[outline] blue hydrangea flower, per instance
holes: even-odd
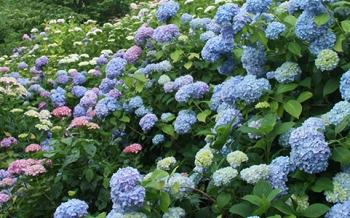
[[[51,94],[50,96],[51,102],[53,106],[53,107],[57,108],[58,107],[64,106],[66,103],[66,96],[65,98],[64,94],[61,93],[57,91],[56,92]]]
[[[56,73],[56,77],[63,76],[61,75],[66,75],[67,77],[68,73],[66,70],[58,70]]]
[[[166,212],[164,213],[162,218],[181,218],[185,217],[186,213],[185,210],[180,207],[169,207],[169,212]]]
[[[213,94],[210,100],[211,104],[210,106],[209,104],[209,108],[214,111],[216,111],[218,107],[222,102],[221,97],[221,92],[223,85],[224,84],[219,84],[215,86],[213,90]]]
[[[87,111],[85,107],[84,108],[81,104],[77,104],[74,108],[73,113],[73,117],[75,118],[85,116],[87,115]]]
[[[144,106],[142,106],[138,108],[134,111],[136,116],[139,117],[143,117],[145,115],[153,112],[153,109],[151,108],[149,109]]]
[[[156,13],[156,16],[159,22],[165,23],[168,19],[169,18],[175,16],[179,9],[180,8],[178,3],[173,1],[170,1],[163,3],[159,8]]]
[[[335,104],[331,110],[326,114],[327,122],[329,124],[337,125],[342,121],[343,121],[345,117],[349,114],[350,114],[350,103],[347,101],[339,101],[339,102]]]
[[[211,31],[207,31],[203,33],[200,35],[200,40],[204,42],[205,42],[212,38],[216,36],[217,35],[213,32]]]
[[[350,174],[342,172],[338,172],[332,179],[333,185],[333,190],[327,190],[324,192],[326,199],[328,202],[337,203],[345,201],[350,200]]]
[[[65,84],[69,81],[70,77],[66,75],[62,75],[58,77],[57,76],[57,80],[56,78],[57,83],[64,85]]]
[[[274,73],[274,77],[278,82],[283,83],[288,83],[293,82],[299,78],[302,72],[298,64],[293,62],[285,62],[279,67],[278,67]]]
[[[236,109],[228,109],[219,113],[217,117],[216,118],[216,123],[214,127],[215,130],[218,126],[225,124],[230,124],[231,121],[234,120],[232,124],[232,128],[234,129],[237,128],[243,117],[240,111]]]
[[[244,68],[245,68],[248,74],[256,75],[257,77],[261,77],[265,75],[266,73],[266,68],[265,66],[267,59],[264,53],[264,48],[263,46],[259,44],[257,49],[253,47],[243,46],[244,51],[242,56],[241,59],[243,67]]]
[[[220,25],[217,23],[213,21],[212,21],[206,25],[206,29],[207,31],[211,31],[215,33],[215,34],[219,34],[221,30],[221,25]]]
[[[271,22],[267,27],[265,31],[266,37],[273,40],[276,39],[278,39],[279,34],[286,31],[286,26],[283,24],[279,22]]]
[[[236,68],[237,68],[237,64],[235,60],[230,56],[228,56],[228,58],[224,61],[222,65],[217,68],[218,72],[222,75],[226,75],[227,76],[231,75]]]
[[[209,62],[215,62],[219,60],[221,56],[222,55],[227,54],[233,50],[234,43],[233,38],[233,32],[232,27],[226,25],[224,30],[221,30],[222,35],[216,36],[208,40],[202,50],[201,53],[203,59]]]
[[[139,124],[143,131],[146,132],[150,130],[155,124],[158,119],[156,115],[154,114],[148,113],[150,114],[147,114],[140,119]]]
[[[102,119],[107,116],[109,112],[112,112],[118,110],[122,110],[122,106],[118,103],[116,99],[111,97],[106,97],[100,100],[99,101],[96,106],[95,109],[96,114],[99,119]]]
[[[194,18],[196,19],[192,19],[189,24],[192,29],[202,29],[206,28],[207,24],[206,21],[202,18]]]
[[[184,176],[179,173],[174,173],[170,178],[166,177],[165,180],[166,181],[165,186],[168,187],[173,187],[175,183],[177,183],[181,186],[180,187],[177,193],[175,193],[173,188],[164,188],[164,191],[168,192],[170,195],[176,199],[181,199],[188,195],[188,194],[192,192],[192,189],[186,188],[184,187],[187,187],[194,188],[195,186],[194,182],[188,177]]]
[[[159,134],[155,135],[152,139],[152,143],[155,145],[157,145],[163,142],[165,138],[163,134]]]
[[[180,102],[186,102],[191,98],[199,99],[200,98],[206,93],[209,91],[209,87],[206,83],[199,81],[199,82],[188,84],[185,85],[180,87],[180,89],[176,92],[175,97],[176,101]]]
[[[329,28],[334,21],[332,17],[328,22],[324,24],[319,26],[315,23],[314,18],[315,16],[325,12],[328,13],[328,11],[323,7],[321,7],[316,13],[312,11],[308,11],[308,10],[302,12],[302,13],[298,18],[296,22],[295,29],[296,36],[301,40],[307,41],[309,42],[313,41],[317,38],[320,37],[326,33],[328,28]]]
[[[280,145],[285,148],[289,148],[290,147],[289,140],[291,134],[295,129],[296,128],[292,128],[288,130],[280,135],[278,141],[279,145]]]
[[[106,77],[112,80],[113,79],[120,76],[124,70],[126,66],[127,62],[125,59],[118,57],[111,59],[108,63],[106,69]]]
[[[86,79],[86,77],[81,73],[77,73],[77,74],[73,76],[73,78],[72,82],[77,85],[79,85],[85,83]]]
[[[181,19],[180,17],[181,22],[190,22],[193,18],[193,16],[187,13],[183,13],[185,14],[182,14]]]
[[[228,3],[219,7],[214,17],[215,21],[219,24],[226,24],[231,22],[233,17],[237,14],[238,14],[240,10],[237,4],[229,3]]]
[[[131,109],[135,109],[140,107],[143,106],[143,101],[141,97],[139,96],[134,96],[136,97],[132,97],[129,102],[129,106]]]
[[[120,168],[117,172],[113,174],[110,181],[111,193],[111,199],[113,203],[113,209],[117,212],[121,213],[138,211],[137,210],[142,207],[144,201],[145,195],[145,188],[139,185],[141,181],[141,175],[138,170],[131,167],[124,168]]]
[[[268,181],[274,189],[281,188],[281,191],[279,192],[279,196],[282,196],[288,194],[288,186],[287,188],[286,183],[288,180],[288,173],[293,172],[297,169],[296,168],[295,164],[291,161],[290,157],[285,156],[281,156],[276,158],[269,164],[270,169]]]
[[[236,94],[235,95],[237,85],[245,78],[242,76],[234,76],[236,77],[232,77],[221,84],[223,85],[220,92],[220,96],[222,101],[229,104],[233,104],[238,98]]]
[[[21,78],[20,77],[20,73],[18,72],[11,72],[11,73],[7,75],[7,77],[11,77],[17,79]]]
[[[172,66],[170,62],[171,61],[165,60],[161,62],[160,62],[155,65],[154,70],[158,72],[169,72],[172,68]]]
[[[104,78],[101,82],[99,86],[99,88],[102,94],[106,94],[111,90],[112,90],[117,83],[117,80],[115,79]]]
[[[176,118],[174,126],[174,130],[179,134],[184,134],[190,131],[192,126],[197,120],[196,115],[194,111],[182,110],[181,110]]]
[[[324,134],[326,131],[326,126],[324,121],[320,118],[313,117],[309,117],[309,118],[305,120],[302,124],[303,127],[311,128],[315,128],[314,129],[322,131]]]
[[[164,113],[161,115],[161,119],[163,122],[167,122],[167,118],[172,117],[170,116],[174,116],[174,114],[167,112],[169,113]]]
[[[325,218],[345,218],[350,217],[350,200],[348,200],[340,203],[338,203],[331,207],[331,209],[325,214]]]
[[[326,49],[319,52],[316,59],[315,58],[315,63],[316,67],[322,71],[330,71],[336,68],[340,59],[339,58],[337,53],[329,49]]]
[[[42,57],[37,58],[35,62],[35,66],[36,70],[40,70],[38,71],[42,70],[42,67],[46,66],[48,63],[49,59],[45,56],[40,56]]]
[[[28,89],[28,91],[33,92],[40,92],[45,91],[41,86],[40,84],[32,84]]]
[[[56,208],[56,210],[54,214],[54,218],[78,218],[83,217],[88,214],[87,208],[88,210],[88,204],[85,202],[78,199],[71,199],[66,202],[61,204],[60,206]]]
[[[167,42],[171,42],[173,38],[175,38],[181,35],[178,28],[175,24],[170,24],[168,25],[160,26],[156,28],[153,35],[153,39],[161,43]]]
[[[247,11],[241,8],[239,13],[238,14],[234,16],[233,21],[233,26],[232,24],[233,29],[233,33],[236,34],[248,23],[252,21],[252,18],[251,18],[249,13],[245,12]]]
[[[262,96],[263,92],[271,89],[271,86],[268,80],[264,78],[257,79],[256,76],[252,75],[246,75],[241,82],[236,85],[235,90],[235,94],[234,92],[235,97],[244,101],[247,105],[251,104],[255,102]]]
[[[320,51],[327,49],[331,49],[334,47],[336,39],[336,35],[332,32],[331,31],[327,31],[326,33],[318,37],[309,43],[308,48],[310,52],[311,53],[316,56],[318,55]]]
[[[175,79],[173,87],[176,89],[180,89],[182,86],[187,85],[193,83],[193,77],[190,75],[184,75],[186,76],[181,76],[176,79]]]
[[[83,86],[73,86],[71,90],[71,91],[74,96],[79,98],[83,96],[87,90],[87,88]]]
[[[344,100],[350,100],[350,70],[349,70],[343,74],[340,80],[340,89],[339,87],[341,95]]]
[[[246,3],[246,8],[247,12],[254,14],[260,14],[268,11],[269,9],[272,4],[272,0],[263,0],[265,1],[257,0],[247,0]]]
[[[223,186],[229,185],[232,181],[238,174],[238,171],[235,169],[229,166],[229,167],[222,168],[215,171],[212,176],[214,183],[214,185],[218,187]]]

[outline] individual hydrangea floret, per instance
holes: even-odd
[[[258,165],[254,165],[248,168],[243,169],[240,173],[241,179],[245,181],[250,184],[255,184],[261,179],[267,179],[269,175],[270,169],[271,168],[267,165],[265,164],[262,164]]]
[[[315,63],[316,67],[322,71],[330,71],[336,68],[340,59],[339,58],[337,53],[329,49],[325,49],[318,53],[316,60],[315,58]]]
[[[265,31],[266,37],[273,40],[278,39],[279,34],[286,31],[286,26],[283,24],[279,22],[271,22],[267,27]]]
[[[236,151],[229,153],[226,158],[227,161],[233,169],[234,168],[239,167],[242,163],[248,161],[248,156],[244,153],[240,151]]]
[[[165,23],[169,18],[175,16],[177,12],[180,8],[178,3],[173,1],[169,1],[164,3],[163,2],[159,8],[156,13],[156,16],[159,22]]]
[[[155,135],[152,139],[152,143],[155,145],[157,145],[163,142],[165,138],[163,134],[159,134]]]
[[[146,114],[145,116],[140,119],[139,124],[143,131],[146,132],[150,130],[155,124],[158,119],[156,115],[149,113],[151,114]]]
[[[176,159],[173,157],[167,157],[163,159],[162,159],[157,162],[157,169],[164,170],[170,170],[170,166],[175,164],[176,163]]]
[[[66,202],[61,204],[56,210],[54,214],[54,218],[78,218],[83,217],[88,214],[88,207],[89,207],[87,203],[78,199],[71,199]]]
[[[181,110],[176,118],[174,126],[174,130],[179,134],[184,134],[190,131],[193,124],[197,121],[196,114],[194,111],[182,110]]]
[[[214,185],[218,187],[223,186],[229,185],[232,180],[238,175],[238,171],[229,166],[218,170],[214,172],[212,177],[214,182]]]
[[[274,77],[278,82],[283,83],[289,83],[294,81],[298,79],[300,76],[302,72],[298,64],[293,62],[285,62],[279,67],[278,67],[274,73]]]

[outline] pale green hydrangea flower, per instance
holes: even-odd
[[[158,161],[157,164],[157,169],[164,170],[169,170],[171,165],[172,165],[176,163],[176,159],[173,157],[167,157],[163,159]]]
[[[195,165],[198,167],[205,168],[209,167],[212,163],[213,155],[212,151],[208,148],[204,148],[198,151],[195,157]]]
[[[232,168],[235,168],[239,166],[244,162],[248,161],[248,158],[246,154],[240,151],[236,151],[232,152],[228,154],[226,159],[228,163],[229,163]]]
[[[16,108],[14,109],[13,109],[9,112],[14,113],[21,113],[24,111],[21,109]]]
[[[36,124],[35,127],[40,130],[49,131],[50,129],[50,127],[46,125],[40,124]]]
[[[333,190],[331,191],[325,191],[324,193],[328,202],[334,203],[338,203],[346,200],[350,200],[350,174],[349,174],[341,172],[335,175],[332,180],[333,182]]]
[[[44,119],[48,119],[52,117],[49,111],[47,110],[42,110],[41,112],[40,110],[39,117],[40,120]]]
[[[214,185],[218,187],[223,186],[230,184],[231,181],[238,175],[238,171],[237,170],[232,168],[233,167],[226,167],[221,169],[220,169],[216,171],[213,173],[213,177]]]
[[[38,118],[40,114],[36,111],[34,110],[30,110],[24,113],[26,116]]]
[[[270,172],[269,166],[265,164],[262,164],[258,165],[254,165],[248,168],[243,169],[240,173],[241,177],[241,179],[245,181],[250,184],[256,184],[259,180],[263,179],[267,179],[269,175],[269,170]]]
[[[161,75],[158,80],[158,84],[163,85],[166,83],[171,81],[171,78],[167,75]]]
[[[318,53],[316,60],[315,58],[315,63],[316,67],[322,71],[329,71],[335,69],[339,61],[339,58],[337,53],[329,49],[325,49]]]
[[[256,110],[257,109],[262,108],[269,108],[270,106],[270,104],[266,101],[262,101],[264,102],[260,102],[255,105]]]

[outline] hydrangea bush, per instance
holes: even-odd
[[[350,142],[347,137],[350,125],[349,84],[349,63],[350,7],[346,1],[268,1],[248,0],[244,2],[213,0],[162,1],[131,3],[131,14],[101,26],[91,19],[79,24],[72,18],[51,20],[23,36],[26,47],[14,48],[12,55],[0,57],[0,160],[0,215],[6,217],[220,217],[347,217],[350,197],[349,183]]]

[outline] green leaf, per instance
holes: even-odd
[[[122,79],[123,82],[130,88],[133,86],[134,82],[134,78],[129,76],[123,76]]]
[[[267,36],[266,38],[265,32],[261,31],[257,32],[257,39],[261,44],[266,45],[268,41]]]
[[[281,212],[287,215],[290,215],[295,213],[294,209],[289,205],[286,203],[282,201],[277,201],[272,204],[272,206]]]
[[[174,63],[178,61],[181,55],[182,53],[183,55],[183,51],[181,50],[176,50],[170,54],[170,56]]]
[[[313,186],[310,188],[315,192],[320,192],[329,190],[333,190],[333,183],[331,179],[324,177],[319,177],[321,178],[317,179]]]
[[[86,153],[92,157],[94,157],[95,153],[96,153],[96,146],[95,146],[92,144],[84,144],[83,146]]]
[[[288,113],[294,117],[299,119],[299,117],[302,111],[302,107],[300,103],[298,101],[294,100],[289,100],[289,101],[283,104],[283,107],[287,113]]]
[[[344,52],[342,46],[342,42],[345,38],[345,37],[342,33],[341,35],[337,35],[336,44],[335,42],[334,50],[336,50],[338,52]]]
[[[347,115],[335,128],[335,134],[337,134],[341,132],[348,126],[350,119],[350,115]]]
[[[67,137],[69,138],[65,138],[61,139],[61,142],[65,144],[70,146],[71,144],[72,146],[72,137]]]
[[[95,217],[98,218],[105,218],[106,216],[106,212],[104,212],[102,213]]]
[[[163,212],[167,212],[169,211],[168,207],[169,207],[171,201],[170,198],[169,194],[165,192],[160,192],[160,203],[159,207]]]
[[[147,83],[147,80],[144,74],[142,73],[135,73],[133,76],[134,78],[140,81],[145,83],[146,81]]]
[[[163,50],[159,50],[156,54],[156,59],[160,59],[163,55],[164,54]]]
[[[240,204],[236,204],[231,207],[229,211],[230,213],[239,215],[243,217],[247,217],[250,216],[253,209],[248,205],[245,203],[238,203]]]
[[[332,79],[328,80],[323,89],[323,97],[327,95],[328,94],[332,93],[338,89],[340,84],[339,79],[335,78],[330,78]]]
[[[174,134],[174,129],[172,125],[161,125],[160,129],[165,133],[171,136],[175,135]]]
[[[255,195],[246,195],[243,197],[241,198],[255,205],[260,206],[261,202],[261,198]]]
[[[284,18],[284,22],[285,22],[291,25],[291,26],[295,26],[297,20],[294,16],[290,15],[289,15]]]
[[[297,101],[301,103],[309,99],[313,96],[313,93],[309,91],[305,91],[301,93],[297,99]]]
[[[332,150],[332,155],[331,157],[334,161],[339,162],[345,165],[349,165],[350,163],[350,153],[349,149],[342,147],[334,147]]]
[[[267,211],[270,207],[270,203],[264,195],[262,198],[262,199],[260,207],[256,210],[254,211],[252,215],[261,215],[267,212]]]
[[[286,122],[284,123],[280,123],[276,124],[275,128],[274,129],[271,133],[272,136],[276,136],[281,134],[287,131],[292,128],[295,124],[294,122]]]
[[[124,116],[119,119],[119,120],[123,122],[128,122],[126,123],[130,122],[130,118],[126,116]]]
[[[75,162],[79,159],[80,155],[80,154],[79,150],[77,153],[73,154],[67,156],[62,166],[63,168],[68,165]]]
[[[198,114],[197,113],[197,117],[198,121],[203,122],[205,123],[206,119],[207,116],[211,114],[212,111],[207,109],[206,110]]]
[[[311,77],[308,77],[299,82],[299,85],[305,87],[309,88],[310,90],[311,83],[311,79],[312,81]]]
[[[273,189],[267,196],[267,200],[270,202],[277,197],[277,196],[281,190],[280,188],[276,188],[278,189]]]
[[[263,138],[258,141],[257,142],[254,146],[254,148],[259,148],[265,151],[266,151],[267,146],[267,142],[266,142],[265,138]]]
[[[288,83],[290,84],[280,84],[277,89],[276,93],[277,95],[280,94],[290,91],[295,90],[293,89],[297,88],[298,84],[292,83]]]
[[[109,167],[107,165],[105,168],[104,166],[103,175],[106,179],[109,175],[110,173],[111,172]]]
[[[350,20],[345,20],[341,22],[341,26],[343,30],[347,33],[349,33],[350,31]]]
[[[287,47],[289,51],[298,56],[302,55],[301,54],[301,48],[299,44],[295,42],[291,42],[287,45],[289,46]]]
[[[272,131],[276,123],[276,115],[272,113],[270,113],[266,115],[263,119],[261,123],[261,127],[260,125],[259,130],[263,132],[268,133]]]
[[[198,132],[197,132],[196,136],[203,135],[214,135],[216,134],[211,131],[206,129],[205,129],[203,130],[202,130]]]
[[[167,172],[162,170],[157,169],[153,171],[151,176],[151,180],[155,180],[154,181],[159,179],[162,178],[163,178],[169,175]]]
[[[324,204],[316,203],[311,205],[303,211],[302,215],[305,217],[309,217],[311,218],[316,217],[320,217],[327,212],[330,208]]]
[[[188,71],[189,67],[190,69],[193,63],[192,61],[188,61],[185,65],[184,63],[184,66]]]
[[[232,197],[229,193],[220,193],[217,197],[217,203],[219,207],[219,208],[223,208],[231,201]]]
[[[237,131],[240,131],[244,133],[249,133],[260,136],[263,136],[263,133],[257,129],[255,128],[244,126],[242,126],[238,128]]]
[[[253,194],[260,197],[264,196],[268,196],[269,193],[273,190],[270,184],[265,180],[261,179],[254,187],[253,190]]]
[[[88,182],[91,182],[94,176],[94,173],[92,169],[90,168],[88,169],[87,170],[85,174],[85,177]]]
[[[328,12],[326,12],[321,14],[320,14],[314,17],[314,22],[318,25],[316,26],[320,26],[328,22],[330,18],[330,16]]]
[[[138,93],[141,93],[142,92],[145,85],[145,83],[140,81],[137,81],[135,85],[135,88]]]
[[[175,194],[178,193],[180,187],[180,183],[179,182],[175,182],[172,188]]]
[[[151,188],[157,190],[161,190],[161,188],[162,188],[160,183],[157,181],[152,181],[148,183],[144,186],[147,188]]]

